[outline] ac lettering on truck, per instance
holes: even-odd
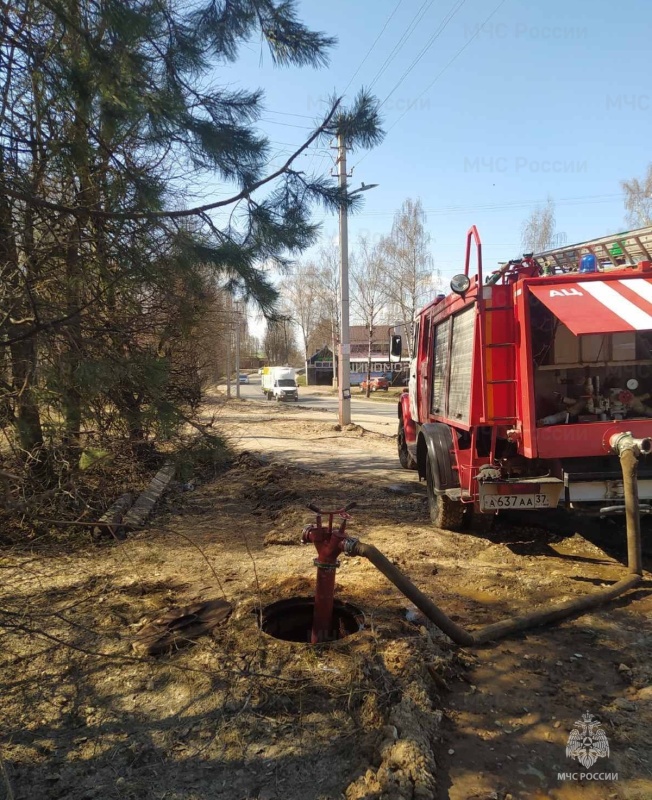
[[[549,296],[551,297],[574,296],[583,296],[583,293],[578,290],[573,288],[571,289],[551,290]]]

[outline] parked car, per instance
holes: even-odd
[[[372,377],[369,383],[369,388],[371,392],[374,392],[380,390],[388,391],[389,385],[387,378],[383,377]],[[367,381],[366,379],[361,382],[360,386],[362,391],[365,392],[367,391]]]
[[[238,380],[239,384],[249,384],[249,376],[246,374],[240,374]]]

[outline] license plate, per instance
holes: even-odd
[[[551,508],[549,498],[544,494],[539,493],[535,494],[485,494],[482,498],[482,508],[486,510],[514,509],[521,510],[533,510],[539,508]]]

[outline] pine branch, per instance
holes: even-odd
[[[293,162],[322,134],[329,131],[332,120],[341,102],[339,97],[322,123],[304,143],[290,155],[284,164],[271,174],[245,187],[238,193],[226,199],[186,209],[179,209],[167,211],[125,212],[112,212],[94,208],[70,206],[58,203],[16,190],[4,183],[0,183],[0,188],[9,198],[72,216],[88,216],[99,219],[122,220],[136,221],[141,220],[182,219],[200,215],[206,212],[229,206],[249,197],[257,190],[287,173]]]

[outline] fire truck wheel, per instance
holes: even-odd
[[[417,469],[417,463],[410,453],[408,449],[405,437],[404,426],[402,418],[399,422],[399,426],[397,439],[398,453],[400,463],[403,468],[413,470]]]
[[[436,527],[457,532],[462,531],[466,523],[465,507],[461,502],[453,500],[446,495],[438,495],[435,491],[435,484],[433,472],[434,467],[429,457],[426,463],[426,480],[429,510],[431,521]]]

